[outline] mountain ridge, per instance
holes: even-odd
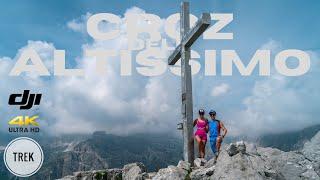
[[[107,179],[114,180],[122,179],[127,180],[165,180],[169,179],[182,180],[216,180],[220,179],[237,180],[245,180],[249,179],[260,180],[289,180],[312,179],[316,180],[320,179],[320,130],[311,140],[305,143],[301,151],[292,151],[286,152],[278,149],[267,147],[258,147],[254,144],[247,143],[242,141],[228,145],[223,147],[217,160],[214,158],[208,161],[199,158],[194,161],[194,165],[192,168],[190,163],[180,160],[177,166],[170,165],[155,172],[148,172],[143,164],[138,162],[125,165],[120,169],[112,169],[77,172],[72,176],[66,176],[60,180],[84,180],[88,179],[97,180],[103,180]]]
[[[30,179],[36,179],[59,178],[73,173],[77,171],[84,171],[97,169],[116,168],[121,168],[126,164],[136,162],[142,162],[145,164],[148,171],[156,171],[169,165],[170,164],[176,164],[182,157],[182,139],[171,134],[145,134],[141,133],[128,136],[122,136],[107,134],[104,132],[96,132],[91,135],[70,135],[53,138],[43,138],[37,139],[42,146],[46,157],[43,166],[35,176],[30,177]],[[289,147],[295,150],[301,149],[301,143],[297,145],[296,142],[301,141],[306,141],[314,131],[310,131],[310,129],[316,129],[320,127],[319,125],[295,132],[299,134],[297,141],[290,141]],[[3,164],[2,163],[0,174],[0,176],[6,177],[7,176],[12,177]],[[234,138],[227,138],[223,143],[228,143],[236,141]],[[276,137],[272,142],[276,145],[268,144],[272,147],[276,147],[277,143]],[[208,150],[207,150],[209,157],[211,151],[207,145]],[[257,144],[261,146],[261,141]],[[309,134],[302,133],[306,131]]]

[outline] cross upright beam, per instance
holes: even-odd
[[[193,112],[192,91],[192,87],[191,66],[189,65],[190,53],[190,48],[181,43],[181,73],[182,79],[181,83],[182,95],[182,105],[181,109],[182,113],[183,129],[183,138],[184,142],[183,146],[184,152],[184,160],[189,162],[189,163],[193,164],[194,158],[194,142],[192,137],[193,133],[193,128],[192,124],[193,116]],[[189,4],[190,3],[183,2],[182,4],[180,18],[180,36],[182,40],[189,31],[190,27]]]
[[[209,13],[203,13],[201,17],[197,22],[195,26],[190,30],[190,22],[189,3],[184,1],[181,5],[180,20],[180,33],[181,41],[179,45],[175,49],[168,59],[168,65],[174,65],[181,57],[181,97],[182,103],[181,110],[182,116],[183,142],[183,152],[184,160],[192,164],[194,160],[194,151],[193,128],[193,112],[192,89],[192,81],[191,66],[189,65],[190,55],[190,50],[191,46],[201,35],[210,25],[211,18]]]

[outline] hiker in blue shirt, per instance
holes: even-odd
[[[214,154],[216,159],[217,159],[218,156],[220,151],[221,144],[223,140],[227,133],[227,130],[224,125],[221,121],[216,119],[216,112],[213,110],[212,109],[209,113],[210,117],[209,124],[209,129],[210,145],[212,150]],[[220,130],[221,131],[222,129],[223,133],[221,134]]]

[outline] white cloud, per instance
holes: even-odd
[[[279,51],[282,47],[281,43],[279,43],[279,42],[272,39],[270,39],[267,43],[263,44],[260,49],[270,50],[270,51],[274,52]]]
[[[169,73],[156,77],[149,78],[134,74],[129,77],[121,77],[119,73],[119,62],[118,58],[109,59],[106,75],[101,77],[95,74],[95,60],[84,57],[77,57],[77,68],[84,68],[87,74],[84,78],[72,77],[58,77],[47,79],[33,76],[7,77],[8,71],[13,65],[16,59],[0,58],[0,76],[3,77],[0,83],[6,85],[0,89],[1,94],[0,99],[4,103],[12,92],[20,92],[24,89],[30,89],[35,92],[40,92],[44,94],[42,104],[39,109],[42,117],[41,127],[52,134],[63,133],[89,133],[95,130],[105,130],[109,133],[118,134],[125,134],[139,132],[176,132],[176,125],[180,120],[180,78],[175,78]],[[257,135],[263,133],[291,130],[317,123],[319,123],[318,105],[320,101],[320,88],[317,78],[320,70],[317,53],[309,52],[314,60],[311,71],[305,76],[294,78],[288,78],[277,75],[257,80],[254,87],[246,87],[251,94],[243,99],[242,110],[238,107],[228,115],[225,116],[228,121],[226,123],[232,135]],[[99,48],[120,50],[126,48],[127,42],[125,20],[126,14],[132,12],[145,13],[144,10],[135,7],[128,10],[122,19],[121,32],[120,36],[113,40],[105,42],[99,41],[83,45],[83,50]],[[52,53],[55,48],[51,43],[39,41],[29,41],[25,48],[31,47],[36,49],[52,73]],[[205,97],[210,93],[213,97],[222,96],[230,92],[232,84],[223,83],[210,90],[208,86],[198,86],[202,89],[208,88],[201,97]],[[87,14],[67,26],[78,32],[84,31]],[[5,114],[4,119],[12,118],[17,113],[16,109],[0,106]],[[278,51],[281,46],[278,42],[272,40],[261,47]],[[212,105],[212,99],[206,98],[205,102],[211,102],[204,105]],[[2,127],[6,130],[7,121],[3,121]],[[206,80],[202,80],[201,84],[208,84]],[[219,109],[219,104],[213,104]]]
[[[224,83],[221,84],[217,86],[212,89],[211,94],[213,97],[221,96],[229,92],[230,90],[230,86],[228,84]]]
[[[12,90],[7,90],[6,96],[2,98],[7,98],[14,88],[16,92],[22,91],[24,88],[43,93],[42,105],[39,108],[43,120],[41,126],[45,131],[53,134],[68,133],[90,133],[96,130],[104,130],[109,133],[118,134],[125,134],[139,132],[164,132],[171,131],[176,132],[176,125],[178,122],[179,111],[178,100],[179,96],[174,92],[178,92],[178,84],[174,78],[170,78],[170,74],[150,78],[135,74],[129,77],[121,77],[119,71],[119,62],[118,58],[111,58],[108,62],[107,70],[105,76],[98,76],[95,71],[95,59],[83,57],[77,57],[77,68],[83,68],[86,75],[85,77],[55,77],[48,80],[35,76],[29,77],[30,81],[24,81],[25,76],[21,76],[7,85]],[[28,45],[20,50],[31,47],[37,51],[52,73],[53,56],[54,44],[38,41],[29,41]],[[127,47],[126,34],[121,33],[119,37],[110,41],[93,41],[93,43],[83,45],[83,50],[100,48],[105,49],[113,49],[118,51]],[[73,20],[66,25],[74,31],[83,32],[86,20],[91,14],[87,14],[79,19]],[[126,11],[121,27],[123,32],[127,31],[125,24],[125,19],[128,13],[145,13],[144,10],[134,7]],[[10,62],[11,67],[14,64],[10,61],[6,60],[0,63],[6,63]],[[14,113],[8,112],[10,117]],[[171,85],[177,83],[177,87]],[[0,65],[1,68],[6,66]],[[21,88],[17,87],[21,84]],[[34,83],[26,86],[29,83]],[[33,84],[37,82],[36,86]]]
[[[80,32],[86,34],[86,23],[88,19],[92,14],[88,12],[84,15],[83,15],[79,18],[71,20],[72,21],[67,22],[67,27],[76,32]]]
[[[229,132],[234,135],[245,135],[254,136],[267,133],[278,133],[280,132],[296,130],[320,123],[319,117],[318,104],[320,101],[320,86],[315,77],[320,76],[320,71],[317,66],[319,57],[315,52],[308,52],[311,57],[311,71],[305,75],[298,77],[286,77],[275,73],[271,76],[266,78],[257,80],[251,91],[251,95],[244,98],[243,103],[245,108],[229,116],[231,120],[229,123],[230,130]],[[272,47],[281,47],[280,43],[272,40],[272,43],[268,42],[267,45],[272,44]],[[282,49],[275,48],[274,51],[278,51]]]

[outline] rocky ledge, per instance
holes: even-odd
[[[63,177],[62,180],[121,180],[145,180],[149,179],[158,180],[166,180],[193,179],[197,180],[208,179],[217,179],[236,180],[243,179],[262,180],[266,179],[271,180],[281,180],[320,179],[320,132],[318,132],[309,142],[305,143],[304,148],[299,151],[284,152],[273,148],[266,148],[258,147],[254,144],[243,142],[232,143],[228,146],[224,146],[217,160],[213,159],[207,161],[204,159],[196,159],[192,168],[189,163],[182,161],[179,162],[177,166],[169,166],[166,168],[161,169],[157,172],[146,172],[145,166],[141,163],[134,163],[125,165],[122,169],[111,169],[95,171],[77,172],[72,176]]]

